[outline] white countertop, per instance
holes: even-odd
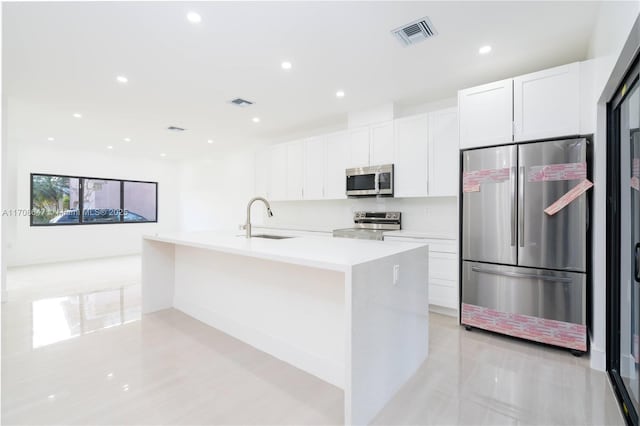
[[[364,263],[426,246],[413,243],[373,241],[342,238],[326,238],[298,237],[276,240],[258,238],[246,239],[243,234],[214,231],[203,231],[199,232],[185,232],[167,233],[143,236],[147,240],[157,241],[253,257],[338,271],[347,271],[354,265]]]

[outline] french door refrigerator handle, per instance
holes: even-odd
[[[522,273],[506,271],[499,271],[481,268],[476,266],[472,266],[472,271],[476,272],[510,277],[515,278],[521,278],[536,279],[546,281],[560,282],[567,283],[573,282],[573,278],[563,277],[559,277],[548,275],[542,275]]]
[[[519,172],[519,177],[518,181],[519,189],[519,198],[518,215],[519,229],[518,234],[519,244],[520,248],[525,246],[524,241],[524,213],[525,209],[524,204],[524,189],[525,185],[524,181],[525,167],[520,165]]]
[[[516,171],[516,167],[511,167],[511,204],[511,246],[516,246],[517,221],[516,213],[517,209],[517,188]]]
[[[640,283],[640,242],[637,242],[635,246],[635,264],[634,277],[636,281]]]

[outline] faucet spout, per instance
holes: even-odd
[[[269,203],[265,198],[261,197],[253,197],[249,202],[247,206],[247,213],[246,222],[244,228],[246,231],[246,235],[245,233],[246,238],[251,238],[251,207],[255,201],[262,201],[265,205],[267,209],[267,213],[270,217],[274,217]]]

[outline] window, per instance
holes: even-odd
[[[41,174],[31,174],[31,226],[92,224],[157,222],[157,182],[150,182],[130,181],[102,178],[65,176]]]
[[[156,221],[156,183],[124,181],[124,206],[125,213],[124,218],[124,222]]]

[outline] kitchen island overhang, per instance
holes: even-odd
[[[147,235],[143,240],[142,273],[142,304],[144,313],[171,308],[175,308],[252,346],[343,389],[346,424],[366,424],[376,415],[426,359],[428,352],[428,247],[421,244],[304,237],[279,240],[270,240],[208,232]]]

